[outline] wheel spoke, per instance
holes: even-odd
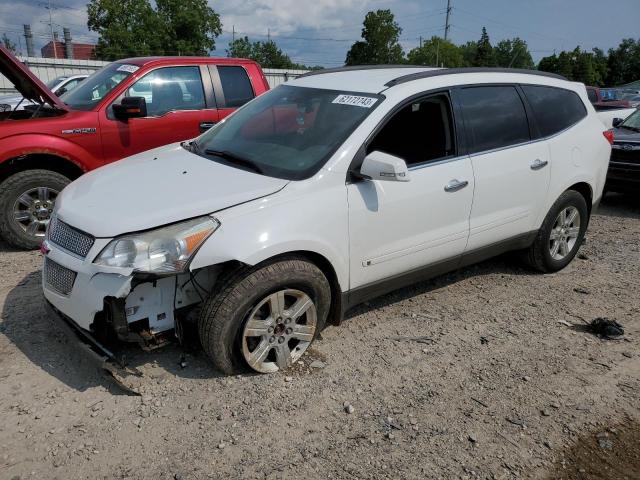
[[[286,369],[292,365],[292,361],[291,352],[289,347],[287,343],[283,343],[276,347],[276,363],[279,369],[282,370]]]
[[[18,210],[14,212],[14,219],[19,222],[22,222],[31,218],[31,213],[25,210]]]
[[[249,320],[245,328],[245,336],[250,337],[257,337],[265,335],[268,335],[268,329],[271,324],[271,320],[270,318],[263,320],[257,319],[254,317]]]
[[[302,341],[311,342],[313,338],[315,331],[314,326],[298,324],[295,324],[293,327],[292,337]]]
[[[45,202],[49,200],[50,191],[48,187],[38,187],[38,198],[41,202]]]
[[[304,295],[302,298],[298,299],[295,303],[289,310],[289,315],[293,320],[297,320],[299,318],[311,307],[313,303],[308,296]]]
[[[567,235],[571,238],[577,238],[579,234],[580,230],[580,227],[572,227],[567,229]]]
[[[561,240],[558,240],[553,242],[551,250],[551,256],[552,258],[557,256],[560,248]]]
[[[554,229],[554,230],[551,231],[550,240],[555,241],[557,241],[560,237],[560,235],[558,231]]]
[[[26,233],[30,235],[36,235],[39,229],[40,223],[35,220],[28,224],[28,225],[26,229]]]
[[[572,225],[578,215],[578,211],[575,209],[571,209],[569,214],[566,218],[564,224],[567,227]]]
[[[285,291],[279,291],[269,297],[269,304],[271,311],[271,317],[277,317],[282,316],[285,309]]]
[[[30,209],[34,206],[34,201],[32,197],[26,193],[24,193],[18,198],[18,202],[22,204],[24,206]]]
[[[563,209],[560,213],[558,219],[558,223],[562,226],[566,224],[566,217],[567,219],[566,213],[566,209]]]
[[[564,257],[569,253],[569,249],[568,244],[566,240],[561,240],[559,243],[560,247],[559,250],[559,254],[563,257]]]
[[[255,368],[259,368],[261,363],[265,360],[272,346],[265,338],[259,344],[253,351],[249,353],[247,361],[251,366]]]

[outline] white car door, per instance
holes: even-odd
[[[457,92],[462,108],[470,150],[471,160],[476,182],[474,199],[470,219],[470,234],[466,252],[471,252],[530,233],[534,230],[549,187],[551,167],[548,144],[544,141],[531,142],[531,134],[525,107],[519,92],[515,86],[500,85],[460,88]]]
[[[428,265],[446,270],[457,263],[465,248],[469,230],[469,217],[474,193],[474,179],[470,159],[466,156],[458,156],[451,104],[447,94],[437,94],[413,101],[402,108],[381,128],[367,147],[367,153],[378,150],[404,159],[408,166],[410,182],[402,182],[361,180],[348,185],[350,248],[350,287],[352,291],[365,287],[375,288],[380,283],[381,291],[388,290],[380,282],[421,270]]]

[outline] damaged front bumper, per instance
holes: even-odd
[[[79,258],[49,242],[44,245],[45,262],[43,270],[42,283],[44,297],[51,308],[84,334],[95,340],[116,340],[139,343],[142,347],[152,349],[167,343],[170,334],[176,326],[176,317],[187,314],[194,306],[203,300],[216,279],[216,268],[210,268],[197,272],[188,272],[166,277],[136,276],[133,272],[98,266],[91,261],[110,239],[98,239],[86,258]],[[101,347],[103,354],[107,355],[108,349]],[[97,342],[102,346],[105,342]]]

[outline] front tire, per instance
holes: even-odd
[[[0,233],[6,242],[17,248],[32,250],[38,248],[44,239],[45,231],[54,207],[56,197],[70,181],[67,177],[52,171],[37,169],[20,172],[12,175],[0,184]]]
[[[545,273],[556,272],[566,267],[574,258],[583,242],[589,219],[589,213],[585,198],[579,193],[571,189],[562,194],[550,209],[532,245],[526,253],[525,259],[531,267]]]
[[[235,374],[249,368],[260,373],[270,373],[286,369],[296,362],[309,347],[326,322],[331,302],[331,292],[329,283],[320,268],[303,258],[293,258],[273,262],[253,269],[241,270],[225,282],[204,304],[199,321],[199,334],[203,348],[213,362],[215,368],[226,374]]]

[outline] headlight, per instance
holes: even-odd
[[[111,241],[98,256],[94,262],[95,264],[112,267],[131,268],[135,271],[162,274],[178,273],[183,272],[191,257],[204,242],[220,225],[219,221],[210,217],[202,217],[142,233],[121,236]]]

